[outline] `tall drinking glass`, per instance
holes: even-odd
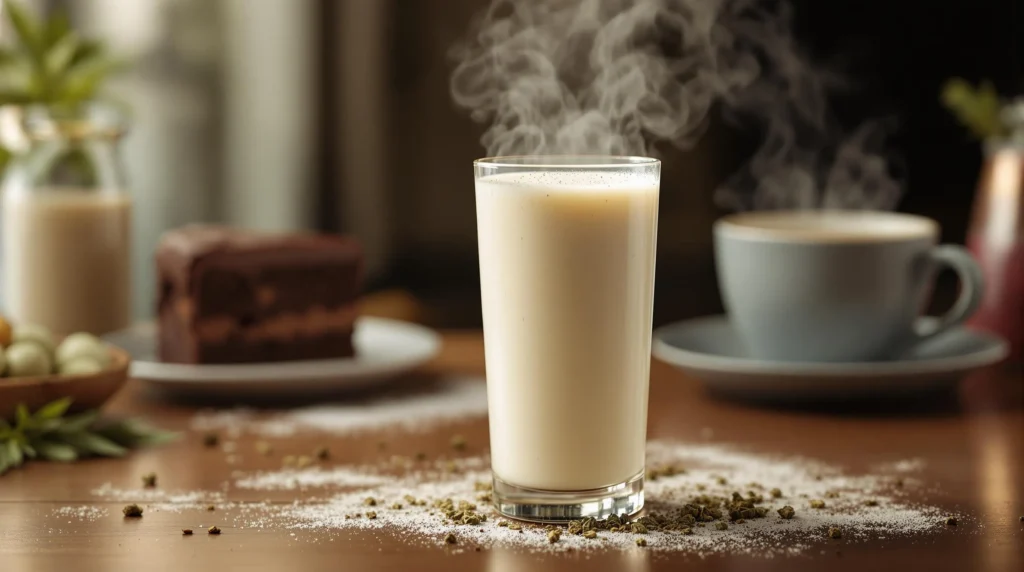
[[[554,521],[635,513],[642,508],[660,164],[651,158],[599,156],[523,156],[482,159],[474,163],[487,375],[494,501],[498,510],[507,516],[529,520]]]

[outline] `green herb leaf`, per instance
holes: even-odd
[[[71,33],[66,35],[62,38],[47,51],[45,63],[46,70],[50,77],[57,77],[64,73],[78,50],[79,40],[75,34]]]
[[[15,440],[10,440],[6,442],[7,455],[13,467],[20,466],[24,459],[22,451],[19,442]]]
[[[37,458],[37,453],[34,447],[27,442],[21,442],[20,446],[25,457],[32,459]]]
[[[12,50],[6,47],[0,47],[0,66],[4,66],[9,65],[17,61],[17,54]]]
[[[95,423],[99,416],[99,410],[90,410],[62,420],[60,426],[55,429],[55,432],[65,434],[79,432],[87,429]]]
[[[74,447],[66,444],[46,441],[35,442],[34,445],[41,458],[51,461],[64,462],[71,462],[78,459],[78,455]]]
[[[102,456],[118,457],[122,456],[127,452],[126,448],[104,437],[93,433],[83,432],[62,435],[61,439],[67,444],[72,446],[80,453],[87,453]]]
[[[71,403],[69,399],[62,399],[49,403],[31,415],[23,404],[16,408],[16,422],[13,427],[6,421],[0,419],[0,474],[21,465],[25,459],[38,458],[53,461],[69,462],[87,456],[121,457],[132,448],[166,442],[176,438],[177,434],[157,429],[137,420],[128,419],[97,424],[99,413],[94,410],[63,418]]]
[[[24,429],[30,426],[31,420],[31,416],[27,408],[24,403],[20,403],[16,408],[16,429]]]
[[[5,6],[9,15],[10,20],[18,36],[22,42],[36,61],[42,61],[42,52],[44,48],[42,41],[40,26],[31,15],[20,3],[13,0],[5,0]]]
[[[70,33],[70,24],[67,12],[61,9],[53,11],[46,25],[45,44],[49,49],[54,46]]]
[[[0,446],[0,475],[2,475],[8,470],[13,467],[10,459],[8,458],[7,449],[6,447]]]
[[[100,84],[109,75],[124,66],[119,62],[105,58],[95,58],[89,62],[78,64],[64,75],[57,89],[61,100],[67,102],[75,102],[87,100],[95,97]]]
[[[132,448],[162,444],[178,439],[177,433],[160,430],[140,421],[131,419],[126,419],[116,422],[105,424],[94,429],[95,432],[125,447]]]
[[[68,65],[69,69],[79,66],[93,65],[94,60],[106,57],[105,50],[103,43],[97,40],[81,39],[78,43],[77,48]]]
[[[978,138],[996,137],[1005,134],[1006,128],[1001,119],[1002,103],[998,94],[991,82],[984,82],[976,88],[966,81],[960,78],[955,78],[946,82],[941,92],[941,101],[957,118],[965,126]]]
[[[36,420],[40,421],[57,419],[61,417],[66,413],[72,402],[71,397],[66,397],[49,403],[37,410],[33,417]]]

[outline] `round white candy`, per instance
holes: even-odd
[[[48,354],[37,342],[15,342],[5,350],[8,376],[14,377],[23,376],[38,376],[47,375],[52,372],[52,363]]]
[[[77,332],[65,338],[57,348],[55,353],[56,363],[60,366],[68,362],[82,358],[88,358],[94,361],[102,368],[108,367],[110,356],[109,351],[99,339],[91,334],[84,332]]]
[[[30,342],[38,344],[46,351],[48,357],[52,356],[55,350],[56,344],[53,336],[49,329],[40,325],[28,324],[14,326],[12,334],[12,343],[26,342]]]
[[[103,366],[95,360],[89,357],[81,357],[69,360],[59,365],[58,372],[63,375],[77,375],[94,374],[103,370]]]

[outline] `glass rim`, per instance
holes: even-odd
[[[477,167],[491,167],[495,168],[504,167],[557,169],[620,169],[624,167],[648,167],[660,164],[660,160],[652,157],[621,155],[577,154],[557,154],[553,155],[512,155],[487,157],[474,160],[473,164]],[[573,159],[577,162],[568,162]]]

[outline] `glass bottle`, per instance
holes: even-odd
[[[1011,360],[1020,362],[1024,356],[1024,99],[1019,99],[1004,109],[1002,119],[1010,130],[1010,135],[1002,140],[988,142],[968,233],[967,244],[982,268],[986,282],[985,292],[981,306],[969,323],[981,329],[992,331],[1006,338],[1010,344]]]
[[[8,148],[14,147],[14,154],[4,173],[2,188],[2,266],[4,314],[16,324],[40,324],[61,335],[84,330],[98,335],[125,327],[131,323],[130,250],[132,199],[128,193],[118,148],[126,127],[125,115],[113,106],[91,102],[68,107],[32,106],[4,109],[3,139]]]

